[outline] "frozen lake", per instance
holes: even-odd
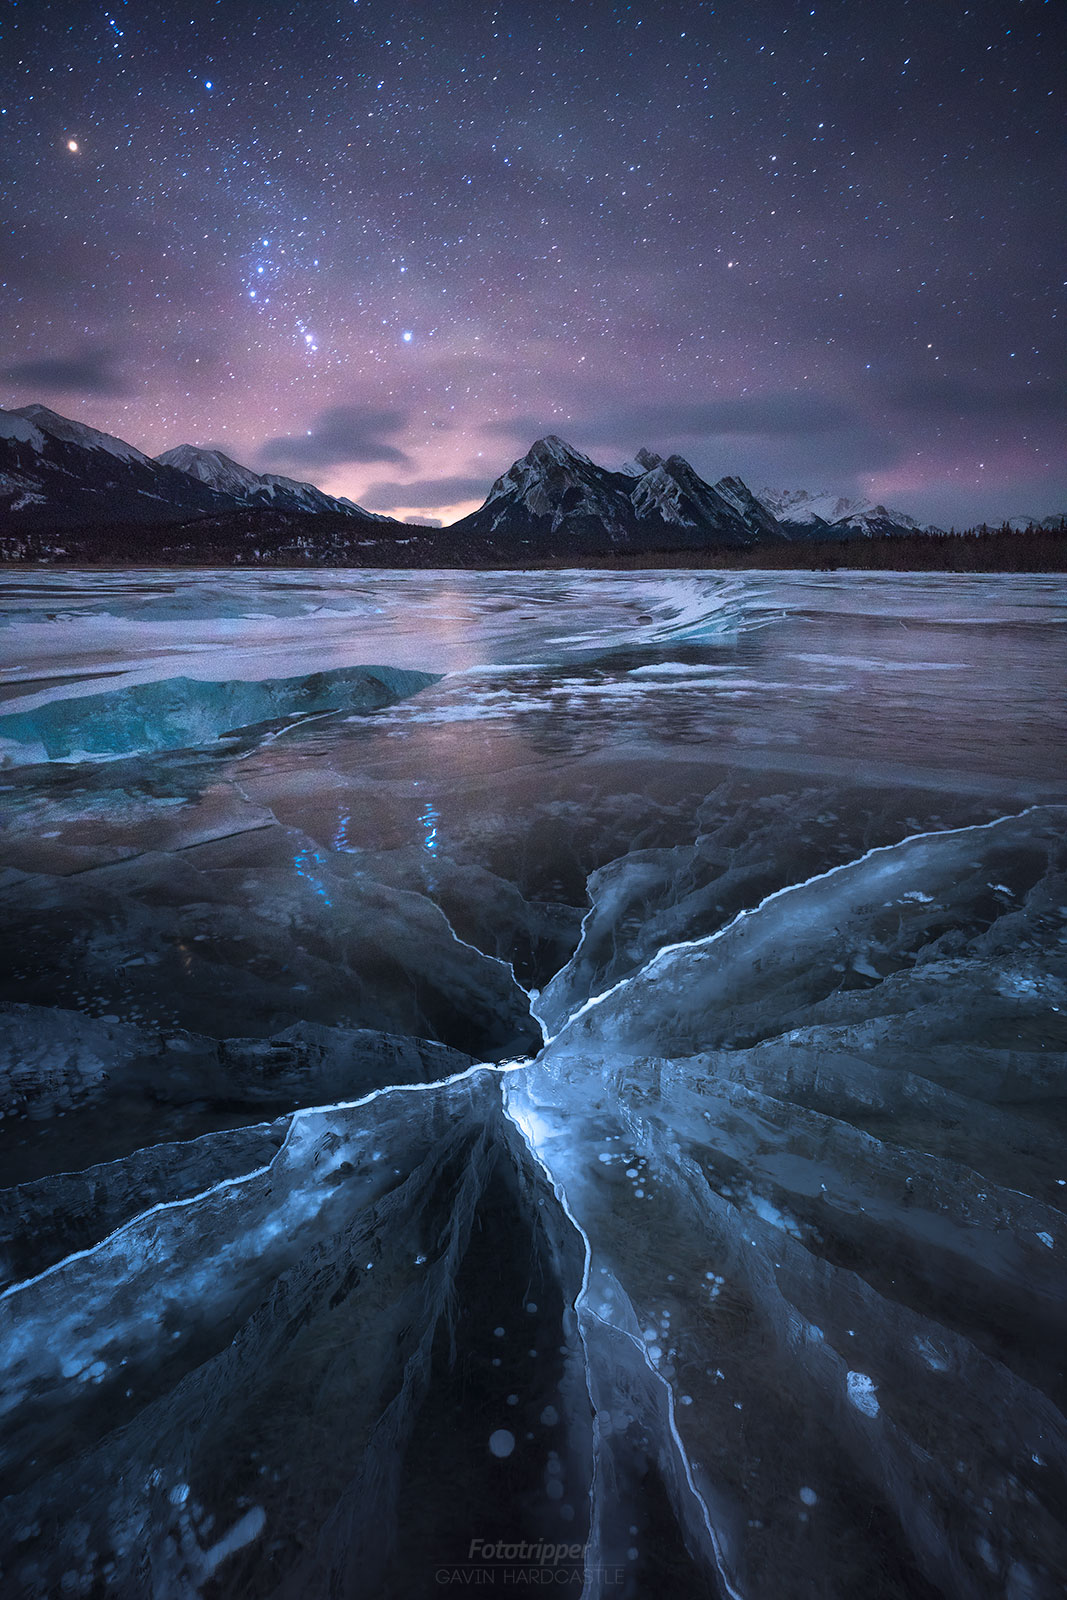
[[[1067,1587],[1067,1436],[1063,1422],[1067,1227],[1067,589],[1054,577],[871,574],[226,572],[6,572],[0,582],[0,783],[4,784],[1,1111],[0,1592],[31,1596],[421,1596],[461,1587],[559,1586],[590,1596],[1051,1600]]]

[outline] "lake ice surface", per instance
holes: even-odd
[[[0,1592],[29,1596],[420,1596],[455,1587],[561,1586],[589,1596],[1050,1598],[1067,1586],[1067,1439],[1064,1422],[1067,997],[1067,595],[1056,577],[864,574],[24,572],[0,582],[0,782],[4,783],[0,1254]]]

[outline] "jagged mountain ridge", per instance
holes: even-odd
[[[1014,532],[1024,532],[1032,530],[1053,531],[1063,528],[1067,521],[1067,510],[1040,517],[1022,515],[1009,518],[1006,525]]]
[[[263,506],[278,510],[315,513],[330,512],[387,523],[393,519],[364,509],[345,497],[333,497],[309,483],[274,474],[259,474],[237,462],[223,452],[184,444],[164,452],[155,458],[159,463],[176,468],[246,507]]]
[[[0,517],[16,532],[170,523],[188,524],[189,542],[220,554],[232,532],[233,559],[242,563],[268,555],[254,537],[258,528],[268,537],[271,558],[278,559],[279,540],[300,550],[302,559],[338,559],[347,543],[362,547],[361,524],[374,533],[376,545],[410,542],[407,526],[293,479],[254,472],[221,452],[183,444],[153,459],[123,441],[36,405],[0,414]],[[664,458],[643,450],[629,467],[613,472],[553,434],[539,440],[494,483],[483,506],[437,537],[438,548],[474,561],[526,555],[531,545],[543,550],[608,553],[612,550],[738,548],[789,537],[775,518],[738,477],[707,485],[681,455]],[[313,520],[294,536],[292,515]],[[249,513],[262,519],[250,525]]]
[[[847,538],[859,536],[872,537],[913,533],[942,534],[945,530],[932,524],[923,524],[910,515],[864,498],[859,499],[838,495],[831,491],[813,491],[801,488],[782,490],[764,488],[759,491],[758,499],[776,519],[795,536],[816,539]]]
[[[680,454],[664,458],[646,449],[618,470],[607,469],[553,434],[541,439],[494,482],[482,507],[445,529],[412,527],[296,480],[253,471],[220,452],[183,444],[153,459],[126,442],[36,404],[0,413],[0,560],[236,565],[469,566],[623,557],[735,551],[933,534],[943,531],[869,501],[798,489],[754,493],[735,475],[709,485]],[[1012,525],[1020,530],[1060,525],[1060,518],[1019,518]],[[144,526],[155,528],[146,546]]]
[[[455,532],[495,541],[505,537],[536,548],[561,540],[575,550],[700,548],[712,546],[741,547],[764,541],[783,542],[789,534],[738,478],[724,478],[713,486],[704,482],[685,459],[675,454],[666,459],[643,449],[628,467],[615,471],[602,467],[554,434],[541,439],[494,482],[483,506],[452,526]]]
[[[169,465],[157,463],[126,442],[56,414],[44,406],[33,405],[0,414],[0,517],[16,528],[83,526],[121,520],[150,523],[171,521],[180,516],[222,510],[233,501]]]
[[[34,404],[0,413],[0,525],[12,532],[90,529],[131,524],[163,525],[257,508],[283,513],[346,518],[355,537],[362,525],[401,527],[398,523],[302,483],[274,475],[260,475],[219,453],[182,445],[154,459],[123,440]]]

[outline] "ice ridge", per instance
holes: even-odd
[[[16,762],[124,755],[208,745],[234,731],[283,720],[335,712],[371,712],[390,705],[439,681],[439,675],[393,667],[369,665],[340,668],[282,679],[203,681],[183,676],[124,687],[98,694],[54,699],[32,709],[0,716],[0,739],[9,742],[4,754]]]

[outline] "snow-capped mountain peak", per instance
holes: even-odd
[[[747,535],[778,540],[782,536],[775,520],[759,503],[740,479],[726,477],[714,486],[707,484],[686,459],[676,454],[664,460],[653,452],[641,450],[635,459],[645,470],[629,496],[637,515],[643,522],[658,517],[669,524],[703,529],[727,542],[747,542]]]
[[[872,508],[869,500],[849,498],[827,490],[813,491],[802,488],[776,490],[765,487],[759,491],[759,500],[777,516],[802,524],[822,521],[830,524]]]
[[[628,476],[639,478],[649,471],[662,464],[663,458],[656,453],[645,448],[641,448],[634,458],[625,462],[620,468],[620,472]]]
[[[27,444],[32,450],[41,451],[45,444],[45,435],[27,417],[17,412],[0,410],[0,440],[6,440],[16,444]]]
[[[666,460],[644,448],[620,470],[605,469],[555,435],[540,439],[493,484],[484,506],[457,525],[468,533],[496,535],[503,531],[518,532],[524,543],[555,536],[565,531],[576,549],[605,540],[610,547],[677,547],[705,541],[740,547],[760,538],[782,539],[778,524],[738,480],[727,480],[735,489],[725,497],[703,481],[685,458],[675,455]]]
[[[579,510],[592,515],[604,515],[607,509],[603,501],[601,480],[606,474],[588,457],[555,435],[549,435],[534,442],[524,457],[516,461],[491,487],[486,503],[501,501],[501,505],[494,514],[494,521],[507,514],[507,507],[518,504],[533,516],[557,516],[561,503],[566,498],[568,512]]]
[[[40,403],[0,413],[0,518],[17,519],[20,529],[45,526],[66,527],[175,522],[190,517],[252,510],[304,516],[325,513],[333,517],[386,524],[390,519],[364,510],[349,500],[330,496],[313,485],[274,475],[259,474],[221,452],[183,444],[154,460],[133,446],[88,425],[59,415]]]
[[[120,460],[148,465],[151,459],[126,442],[89,426],[63,417],[40,404],[30,404],[8,414],[25,420],[41,433],[63,442],[84,448],[103,451]]]
[[[389,520],[362,509],[349,499],[330,496],[312,484],[273,474],[260,474],[234,460],[221,451],[184,444],[162,453],[157,459],[160,464],[182,471],[215,490],[232,497],[242,504],[250,506],[270,506],[276,509],[312,512],[330,511],[377,520]]]
[[[1034,529],[1041,530],[1053,530],[1061,528],[1067,520],[1067,513],[1063,511],[1042,516],[1017,515],[1006,519],[1008,527],[1014,532],[1023,532]]]
[[[191,477],[154,461],[133,446],[88,425],[62,416],[42,405],[35,404],[0,414],[0,519],[10,517],[20,528],[97,526],[109,523],[153,523],[228,509],[234,502]]]
[[[550,434],[534,442],[527,454],[526,461],[533,465],[553,465],[565,468],[570,468],[576,465],[590,467],[594,465],[589,457],[556,435]]]
[[[262,481],[259,475],[238,463],[220,451],[204,449],[184,444],[162,453],[156,458],[160,464],[173,467],[224,493],[239,495],[259,485]]]
[[[725,476],[714,485],[714,491],[739,518],[752,533],[761,537],[783,537],[778,517],[748,487],[738,476]]]
[[[881,535],[897,532],[921,532],[940,533],[941,529],[921,523],[910,515],[865,498],[852,498],[829,491],[813,491],[801,488],[783,490],[761,489],[758,500],[779,520],[797,527],[806,527],[816,534],[822,529],[836,530],[857,529],[865,533]]]
[[[707,487],[684,458],[675,455],[665,461],[653,452],[641,450],[635,459],[644,470],[629,498],[639,519],[661,518],[669,523],[694,527],[710,513],[715,517],[721,508],[708,503]]]

